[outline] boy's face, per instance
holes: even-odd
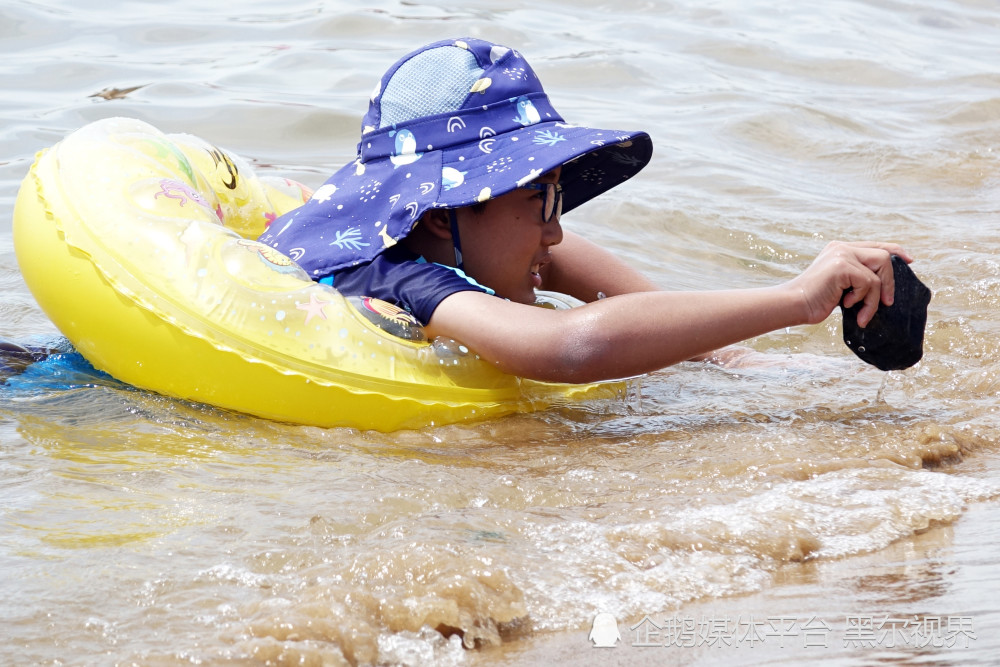
[[[478,215],[468,208],[457,210],[465,272],[482,284],[494,290],[498,296],[517,302],[531,304],[535,302],[535,289],[542,287],[539,271],[551,259],[548,248],[561,242],[563,233],[557,216],[546,223],[542,220],[543,191],[530,189],[518,189],[489,201],[482,213]],[[535,179],[534,183],[557,183],[562,169],[557,168]]]

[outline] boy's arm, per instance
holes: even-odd
[[[649,372],[779,328],[823,321],[841,300],[844,290],[854,290],[845,299],[846,306],[865,301],[857,320],[866,326],[880,303],[891,305],[894,289],[890,252],[910,261],[909,256],[896,244],[857,244],[831,243],[805,272],[790,282],[769,288],[698,292],[639,292],[612,297],[569,310],[556,311],[510,302],[478,292],[460,292],[443,299],[427,326],[429,335],[456,338],[505,372],[538,380],[584,382],[631,376]]]
[[[648,291],[655,291],[659,289],[651,280],[616,255],[581,236],[567,230],[561,243],[550,250],[553,257],[552,262],[544,267],[542,273],[544,289],[571,295],[585,302],[597,301],[599,294],[609,296]],[[712,350],[693,356],[689,361],[706,361],[726,365],[736,360],[743,360],[752,351],[744,347],[732,347],[718,350]]]
[[[542,269],[543,289],[569,294],[585,302],[596,301],[600,292],[607,297],[635,292],[654,291],[659,289],[653,282],[618,256],[577,234],[564,229],[563,241],[549,250],[553,260]]]
[[[505,372],[538,380],[582,383],[638,375],[677,363],[743,339],[802,322],[802,298],[789,288],[774,288],[717,292],[642,292],[616,296],[567,310],[552,310],[506,301],[483,293],[470,291],[451,294],[439,304],[426,329],[431,336],[448,336],[460,341]]]

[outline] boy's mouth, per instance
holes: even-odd
[[[540,273],[543,263],[538,263],[531,266],[530,272],[534,285],[535,289],[541,288],[542,284],[542,279]]]

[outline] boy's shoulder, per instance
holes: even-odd
[[[425,324],[442,300],[454,293],[462,291],[478,291],[488,294],[494,294],[492,290],[478,283],[459,270],[439,264],[428,262],[399,243],[375,257],[372,261],[338,271],[334,276],[333,287],[346,296],[366,296],[381,299],[405,309]]]

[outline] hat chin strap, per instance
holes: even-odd
[[[464,272],[464,266],[457,217],[454,209],[447,209],[450,223],[451,235],[455,257],[456,266],[459,270]]]

